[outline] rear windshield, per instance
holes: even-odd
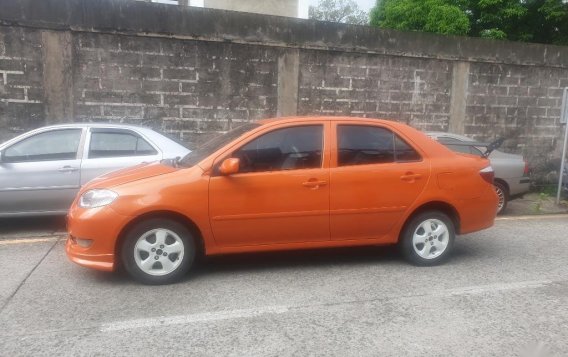
[[[189,167],[196,165],[199,162],[233,140],[250,131],[260,126],[260,124],[254,123],[248,123],[250,124],[245,124],[218,136],[207,142],[185,156],[179,163],[180,166]]]

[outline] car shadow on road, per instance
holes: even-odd
[[[357,247],[335,248],[288,251],[234,254],[199,258],[190,273],[178,282],[184,284],[196,279],[206,279],[217,274],[236,273],[247,273],[270,272],[297,268],[314,269],[344,265],[348,266],[367,265],[374,263],[389,264],[406,264],[395,246],[372,246],[368,247]],[[112,274],[96,271],[86,270],[90,279],[102,284],[127,284],[138,285],[128,275],[123,268],[119,267],[117,271]]]
[[[224,275],[228,273],[267,273],[297,269],[316,269],[339,267],[350,267],[376,265],[398,269],[424,269],[412,265],[403,258],[397,246],[385,246],[349,247],[287,251],[234,254],[200,258],[190,273],[178,282],[184,284],[196,280],[207,279],[216,275]],[[471,244],[467,242],[456,242],[451,258],[443,265],[452,266],[459,264],[474,265],[482,258],[492,254],[482,245]],[[88,269],[81,269],[82,277],[98,284],[108,285],[138,285],[121,267],[114,273],[101,272]]]
[[[306,268],[313,268],[338,265],[363,265],[379,261],[386,263],[402,261],[400,254],[395,246],[371,246],[369,247],[357,247],[335,248],[302,250],[273,252],[251,253],[207,257],[202,259],[196,267],[192,275],[197,276],[224,272],[229,271],[235,272],[269,270],[276,270],[301,267]]]
[[[445,263],[449,265],[458,264],[468,264],[471,262],[475,264],[479,262],[482,259],[494,257],[495,255],[500,253],[495,252],[494,248],[485,244],[480,243],[479,238],[463,236],[456,239],[450,259]]]
[[[8,238],[11,236],[40,236],[49,235],[58,232],[65,232],[66,224],[65,216],[47,216],[45,217],[20,217],[0,218],[0,239],[4,238]]]
[[[223,274],[227,272],[255,272],[302,268],[313,269],[337,266],[350,266],[378,264],[388,267],[398,267],[406,269],[424,269],[412,265],[405,260],[396,245],[378,246],[336,248],[258,253],[249,253],[220,256],[204,257],[194,269],[182,282],[216,274]],[[452,266],[460,264],[476,265],[480,258],[485,258],[495,255],[484,244],[478,244],[477,239],[462,241],[456,241],[450,259],[441,265]]]

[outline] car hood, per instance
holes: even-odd
[[[109,188],[136,181],[177,171],[179,168],[157,162],[145,163],[131,167],[111,172],[95,178],[85,185],[84,190],[95,188]]]

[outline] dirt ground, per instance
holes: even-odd
[[[508,206],[502,216],[536,215],[543,214],[568,213],[568,203],[565,199],[559,203],[561,204],[556,206],[555,199],[557,198],[550,196],[537,193],[529,193],[520,198],[514,199],[509,202]]]

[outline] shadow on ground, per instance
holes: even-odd
[[[395,246],[372,246],[368,247],[354,247],[304,250],[238,254],[221,256],[215,256],[204,258],[199,263],[195,273],[202,272],[207,274],[219,271],[243,271],[261,269],[279,269],[285,267],[314,267],[324,265],[336,264],[339,265],[346,264],[350,265],[361,264],[365,265],[372,261],[381,261],[385,262],[400,261],[403,259]]]
[[[55,233],[64,233],[66,225],[64,216],[56,216],[52,217],[22,217],[0,218],[0,239],[10,238],[14,236],[20,237],[33,236],[40,236],[51,235]]]

